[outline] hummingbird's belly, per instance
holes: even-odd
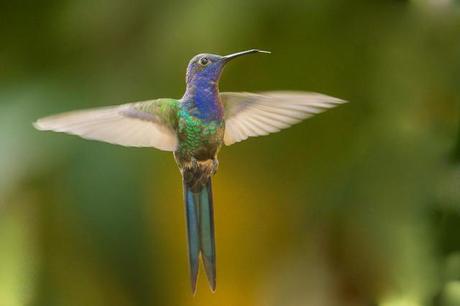
[[[192,157],[198,160],[203,160],[214,159],[223,142],[224,130],[224,125],[223,121],[204,121],[198,118],[190,116],[179,117],[178,124],[178,138],[179,142],[176,154],[182,159],[185,160],[191,159]]]

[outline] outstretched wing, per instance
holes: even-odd
[[[225,130],[224,139],[224,144],[229,145],[246,139],[249,137],[265,135],[277,132],[325,110],[346,102],[337,98],[332,97],[316,93],[303,92],[273,91],[274,92],[250,93],[225,92],[220,94],[221,99],[224,105]]]
[[[39,130],[62,132],[80,136],[87,139],[96,140],[125,146],[140,147],[154,147],[161,150],[170,151],[174,151],[177,146],[177,137],[174,128],[177,122],[176,115],[179,102],[173,99],[159,99],[148,101],[70,112],[47,117],[37,120],[33,125]]]

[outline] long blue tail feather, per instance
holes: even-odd
[[[196,201],[193,192],[184,184],[184,195],[186,210],[187,227],[188,245],[189,260],[190,272],[192,288],[192,292],[195,293],[196,289],[196,285],[198,273],[199,263],[200,244],[199,235],[199,227],[198,212],[195,205]]]
[[[204,266],[210,287],[212,291],[215,291],[216,283],[216,258],[215,247],[213,206],[212,187],[211,178],[201,191],[200,196],[199,220],[200,236],[200,248]]]
[[[214,231],[213,209],[212,188],[211,179],[205,184],[200,190],[193,192],[191,187],[184,181],[184,196],[186,208],[188,240],[189,261],[190,267],[192,290],[194,294],[196,290],[196,285],[199,267],[199,256],[201,255],[211,290],[214,291],[216,286],[216,261]]]

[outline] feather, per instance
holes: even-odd
[[[192,292],[195,293],[199,266],[199,261],[200,253],[204,265],[210,288],[214,293],[216,286],[216,257],[214,231],[213,205],[211,179],[209,178],[206,184],[198,188],[200,189],[194,190],[184,177],[183,181],[184,197],[186,210],[187,228],[188,245],[190,273],[192,288]]]
[[[246,139],[249,137],[260,136],[277,132],[325,110],[346,102],[336,98],[316,93],[280,91],[275,91],[271,92],[263,92],[258,94],[252,93],[246,93],[226,92],[219,94],[224,106],[225,129],[224,142],[227,146]]]
[[[177,137],[174,130],[176,109],[179,102],[172,99],[159,99],[155,100],[85,110],[69,112],[43,118],[38,120],[34,123],[34,127],[40,130],[60,132],[81,136],[82,138],[101,141],[124,146],[141,147],[154,147],[161,150],[170,151],[174,151],[177,146]]]

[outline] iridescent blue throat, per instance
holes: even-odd
[[[219,101],[218,82],[212,81],[206,76],[197,76],[187,85],[187,89],[182,99],[187,110],[194,116],[206,122],[213,121],[219,121],[223,119],[223,108]]]

